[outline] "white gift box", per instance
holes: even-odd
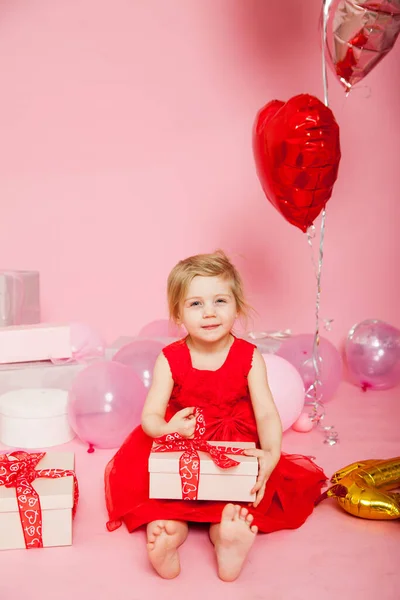
[[[197,500],[204,500],[253,502],[256,496],[250,493],[256,482],[258,471],[258,459],[254,457],[236,454],[227,456],[238,461],[239,465],[224,469],[217,466],[207,452],[199,451],[200,464]],[[149,497],[163,499],[182,499],[182,483],[179,471],[179,463],[182,452],[155,452],[151,451],[148,464],[150,483]],[[235,447],[244,449],[255,448],[255,444],[250,442],[228,442],[210,441],[210,445]]]
[[[68,392],[63,389],[22,389],[9,391],[0,396],[0,442],[9,447],[29,449],[36,448],[46,448],[66,443],[74,438],[74,434],[68,423],[67,410]]]
[[[55,359],[66,359],[72,357],[71,336],[71,329],[69,325],[38,324],[27,326],[15,326],[0,328],[0,364],[13,363],[17,363]]]
[[[0,270],[0,327],[28,324],[40,323],[40,279],[39,272],[35,271],[12,271]]]
[[[17,363],[0,365],[0,395],[10,390],[25,388],[53,388],[69,390],[78,373],[87,367],[89,363],[67,362],[63,364],[54,364],[49,361],[37,361],[35,362]]]
[[[42,535],[44,547],[72,545],[72,511],[74,499],[74,481],[72,476],[54,478],[38,478],[33,481],[32,486],[39,495],[42,513]],[[15,488],[0,487],[0,550],[13,549],[22,549],[26,547],[19,513]],[[46,453],[35,469],[53,469],[74,470],[74,453]]]

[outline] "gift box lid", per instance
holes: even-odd
[[[72,476],[66,476],[55,478],[38,478],[33,481],[32,486],[39,495],[42,510],[51,509],[68,509],[73,507],[74,485],[74,481]],[[47,469],[53,469],[74,470],[74,453],[68,452],[48,452],[36,466],[36,470]],[[13,512],[18,510],[15,488],[6,488],[3,484],[0,488],[0,512]]]
[[[29,370],[33,370],[44,369],[57,370],[61,369],[66,370],[71,368],[76,368],[77,365],[82,365],[83,369],[87,364],[79,363],[72,359],[68,362],[61,364],[56,364],[50,360],[30,361],[18,363],[0,363],[0,377],[2,373]]]
[[[229,454],[229,456],[240,462],[239,465],[226,469],[221,468],[216,465],[209,454],[202,451],[198,451],[201,463],[200,470],[200,474],[205,474],[218,475],[222,473],[238,474],[252,476],[257,475],[258,471],[258,461],[256,457]],[[182,452],[155,452],[151,451],[148,464],[150,473],[171,473],[175,474],[179,472],[179,462]],[[251,442],[241,442],[231,441],[233,442],[208,441],[213,446],[235,447],[244,449],[249,448],[255,448],[255,444]]]
[[[60,364],[55,364],[50,361],[42,361],[4,364],[0,364],[0,395],[12,390],[26,388],[24,389],[41,388],[53,388],[65,390],[70,390],[73,382],[78,373],[85,369],[88,365],[92,363],[92,359],[84,362],[71,361]]]
[[[0,268],[0,276],[15,276],[13,275],[22,276],[31,276],[38,277],[40,273],[38,270],[30,270],[8,269],[4,269]]]
[[[64,390],[47,388],[28,388],[26,389],[19,389],[8,391],[0,396],[0,414],[4,416],[23,419],[50,418],[67,414],[68,391]]]

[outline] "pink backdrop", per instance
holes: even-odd
[[[96,326],[110,339],[119,334],[134,334],[148,321],[166,316],[165,278],[176,261],[190,254],[223,247],[242,269],[250,299],[259,314],[255,328],[291,328],[297,332],[313,332],[315,283],[306,236],[285,222],[265,199],[255,174],[251,146],[251,130],[256,111],[272,98],[286,99],[303,91],[322,97],[318,20],[321,0],[272,0],[12,0],[0,2],[0,255],[3,268],[32,268],[41,270],[44,318],[54,321],[82,320]],[[400,249],[399,233],[400,79],[400,44],[347,99],[337,81],[330,75],[330,102],[341,128],[343,155],[339,178],[328,211],[321,317],[334,318],[334,329],[327,337],[339,342],[353,323],[368,317],[381,318],[400,327],[398,264]]]

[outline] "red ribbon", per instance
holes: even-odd
[[[152,452],[171,452],[182,451],[179,462],[179,472],[181,480],[182,492],[182,500],[197,500],[200,471],[200,459],[198,451],[207,452],[215,464],[220,468],[227,469],[240,464],[240,462],[228,457],[227,454],[244,455],[244,449],[235,447],[216,446],[211,444],[203,439],[206,430],[204,416],[200,410],[196,410],[196,425],[194,437],[193,439],[184,438],[178,433],[169,434],[155,439],[155,444],[153,445]]]
[[[0,486],[3,485],[7,488],[16,488],[17,501],[26,549],[43,547],[42,530],[42,516],[39,496],[31,484],[37,478],[58,478],[68,476],[74,477],[74,502],[71,516],[75,516],[79,495],[78,483],[74,471],[58,469],[35,469],[36,465],[42,460],[46,453],[29,453],[22,451],[17,451],[7,454],[0,454]]]

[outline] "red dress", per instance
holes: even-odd
[[[197,370],[192,366],[190,352],[185,340],[180,340],[164,348],[163,352],[169,363],[174,383],[166,414],[167,421],[180,409],[192,406],[202,408],[206,425],[205,439],[220,441],[252,441],[258,443],[256,423],[248,390],[247,377],[250,370],[255,346],[242,339],[235,338],[225,362],[217,371]],[[125,523],[129,531],[155,520],[162,519],[212,523],[220,523],[222,511],[227,502],[213,501],[169,500],[149,499],[148,458],[153,440],[138,426],[129,436],[106,467],[105,478],[106,502],[109,515],[108,529],[112,530]],[[254,524],[263,532],[300,527],[313,510],[314,502],[319,496],[326,477],[321,469],[305,456],[282,454],[278,464],[268,480],[264,497],[257,508],[250,507],[250,511],[254,516]]]

